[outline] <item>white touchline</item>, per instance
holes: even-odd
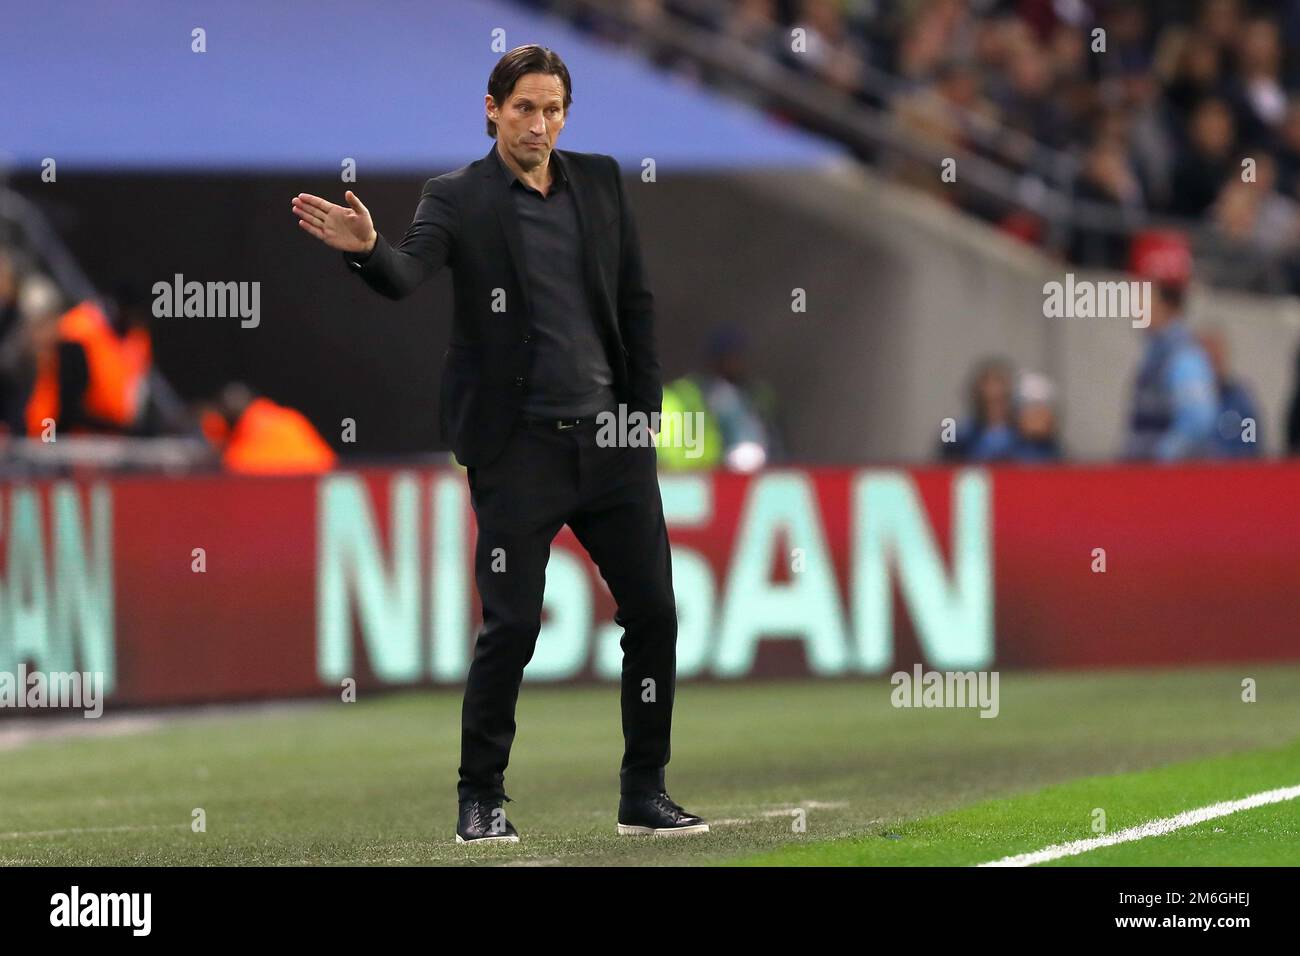
[[[1010,856],[994,861],[978,864],[984,867],[1023,867],[1079,854],[1103,847],[1160,835],[1240,811],[1290,800],[1300,797],[1300,785],[1258,793],[1238,800],[1223,802],[1100,836],[1052,846],[1034,852]]]
[[[72,835],[77,834],[128,832],[161,829],[170,829],[180,827],[190,827],[189,823],[173,823],[171,824],[129,825],[70,828],[39,831],[26,831],[0,832],[0,839],[21,839],[37,837]]]

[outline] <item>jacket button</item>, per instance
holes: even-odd
[[[524,335],[522,340],[524,344],[529,344],[532,340],[532,336],[528,334]]]
[[[524,383],[523,377],[516,377],[514,381],[516,387],[522,388]]]

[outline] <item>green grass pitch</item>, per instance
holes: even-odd
[[[143,731],[4,743],[7,724],[0,720],[0,864],[185,864],[968,865],[1092,836],[1095,810],[1103,810],[1108,832],[1271,789],[1300,784],[1300,666],[1238,666],[1214,669],[1046,674],[1002,672],[1000,716],[982,720],[974,710],[894,709],[887,680],[680,685],[668,786],[675,800],[714,823],[707,836],[653,839],[616,837],[617,771],[621,750],[616,688],[524,685],[513,762],[507,775],[508,813],[524,837],[518,846],[457,846],[453,841],[460,696],[456,689],[379,695],[353,703],[311,703],[165,717]],[[1290,800],[1131,843],[1096,850],[1046,865],[1300,865],[1300,800]],[[1241,702],[1244,677],[1258,681],[1258,703]],[[206,832],[191,829],[195,809],[205,814]],[[796,809],[807,825],[797,833]]]

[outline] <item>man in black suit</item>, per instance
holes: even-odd
[[[673,802],[665,790],[675,679],[676,612],[669,545],[657,479],[655,448],[646,434],[598,441],[597,416],[660,412],[663,391],[653,332],[653,298],[643,272],[637,234],[613,157],[554,149],[572,100],[568,70],[554,52],[531,44],[503,55],[489,78],[485,107],[488,133],[496,141],[484,158],[425,183],[414,220],[396,246],[375,231],[368,210],[350,190],[345,208],[302,193],[291,204],[304,230],[337,250],[370,287],[393,300],[405,296],[446,264],[453,269],[455,313],[442,379],[442,429],[466,472],[478,525],[475,573],[484,611],[463,702],[457,842],[519,839],[504,813],[504,774],[515,732],[515,707],[524,668],[532,656],[540,627],[546,566],[553,537],[567,523],[597,565],[619,607],[615,619],[624,628],[621,703],[625,748],[620,775],[619,834],[704,833],[708,825]]]

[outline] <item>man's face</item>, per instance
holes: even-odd
[[[1166,293],[1158,282],[1153,282],[1150,300],[1151,304],[1149,319],[1148,333],[1153,333],[1164,329],[1179,314],[1179,303],[1172,293]]]
[[[986,423],[1001,424],[1007,420],[1011,409],[1011,383],[1005,371],[1001,367],[987,370],[981,374],[976,386],[977,400],[983,414],[983,418]]]
[[[1018,417],[1018,425],[1020,433],[1027,439],[1035,441],[1041,441],[1050,439],[1055,431],[1054,413],[1050,405],[1043,403],[1032,403],[1024,406],[1020,409]]]
[[[530,170],[546,163],[565,122],[563,83],[558,76],[540,73],[531,73],[521,76],[510,95],[498,106],[491,95],[485,97],[486,115],[496,123],[498,140],[502,149],[523,169]]]

